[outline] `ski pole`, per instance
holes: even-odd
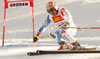
[[[73,29],[82,29],[78,31],[83,31],[83,29],[100,29],[100,27],[88,27],[84,28],[74,27],[68,27],[66,28]],[[49,35],[41,37],[39,37],[40,39],[43,38],[49,37]]]
[[[39,37],[39,39],[48,37],[50,36],[42,36],[44,37]]]
[[[66,28],[73,29],[100,29],[100,27],[88,27],[84,28],[74,27],[68,27]]]

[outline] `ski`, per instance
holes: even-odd
[[[72,54],[85,53],[100,53],[100,50],[86,50],[74,51],[49,51],[41,50],[37,50],[35,54],[35,52],[30,52],[26,55],[32,56],[34,55],[38,55],[51,54]]]
[[[84,53],[100,53],[100,50],[95,50],[98,48],[96,47],[92,48],[86,48],[86,50],[77,50],[79,51],[71,50],[73,51],[65,50],[53,51],[51,51],[47,50],[49,51],[43,50],[38,50],[35,52],[28,52],[27,55],[31,56],[38,55],[51,54],[71,54]]]

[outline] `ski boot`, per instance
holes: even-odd
[[[80,43],[77,42],[77,41],[73,43],[70,43],[74,46],[73,49],[70,50],[84,50],[86,49],[81,47]]]
[[[64,41],[63,40],[60,44],[59,42],[60,48],[57,50],[69,50],[73,47],[68,45],[66,45],[68,44]]]

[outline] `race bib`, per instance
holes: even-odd
[[[59,15],[55,17],[52,17],[52,18],[54,22],[55,23],[59,22],[63,20],[65,20]]]

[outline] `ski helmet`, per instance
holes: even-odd
[[[47,11],[53,8],[53,9],[58,10],[58,8],[55,2],[51,1],[47,3],[46,8]]]

